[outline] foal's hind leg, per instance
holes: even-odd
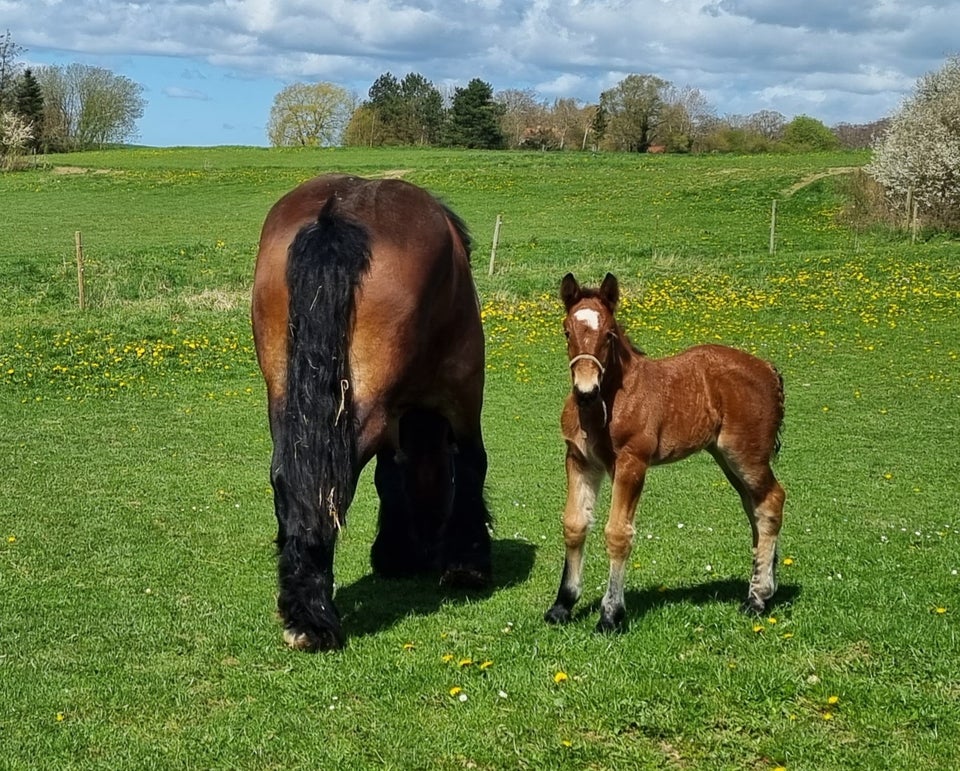
[[[582,588],[582,573],[585,539],[594,521],[594,512],[597,495],[603,476],[602,468],[591,467],[576,451],[568,448],[566,463],[567,485],[567,499],[563,517],[563,527],[566,552],[560,585],[555,602],[545,614],[544,618],[549,623],[561,623],[569,621],[572,607],[580,597]]]
[[[732,485],[737,490],[751,526],[753,538],[753,570],[743,610],[758,613],[764,612],[767,602],[775,593],[777,586],[776,577],[777,543],[782,524],[785,491],[775,477],[767,460],[748,463],[721,449],[711,451]]]

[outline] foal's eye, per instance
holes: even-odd
[[[563,331],[565,338],[569,339],[570,335],[570,334],[569,330],[565,329]]]

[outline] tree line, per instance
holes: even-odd
[[[9,167],[23,153],[62,152],[100,148],[110,144],[124,142],[136,135],[137,123],[146,108],[142,85],[103,68],[73,63],[65,66],[45,66],[34,69],[24,67],[21,60],[25,48],[15,43],[9,30],[0,37],[0,156]]]
[[[831,129],[808,115],[789,120],[779,112],[764,110],[751,115],[718,117],[700,90],[689,87],[679,87],[652,74],[632,74],[601,94],[595,104],[561,97],[550,103],[539,99],[533,90],[507,89],[496,93],[491,85],[477,78],[445,94],[420,73],[412,72],[400,78],[387,71],[373,82],[364,101],[333,83],[294,84],[281,91],[274,99],[268,133],[273,146],[390,146],[453,146],[494,149],[576,150],[679,153],[720,152],[754,153],[781,150],[816,150],[868,147],[885,125],[882,121],[865,125],[842,124]]]

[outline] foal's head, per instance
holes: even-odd
[[[599,398],[602,379],[615,359],[619,331],[614,316],[619,297],[618,280],[608,272],[599,289],[582,288],[571,272],[562,279],[560,295],[567,313],[563,326],[566,338],[575,398],[581,404],[587,404]]]

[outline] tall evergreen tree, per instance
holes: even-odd
[[[29,143],[29,149],[37,153],[43,146],[44,101],[40,85],[30,69],[26,68],[19,79],[15,89],[15,104],[14,111],[24,119],[32,128],[32,138]]]
[[[404,125],[404,144],[429,145],[436,144],[439,139],[444,115],[442,96],[433,83],[418,73],[408,73],[400,83],[400,96],[402,103],[402,113]]]
[[[374,118],[374,129],[371,144],[380,145],[388,145],[403,144],[400,127],[402,121],[403,105],[401,94],[400,82],[392,73],[387,72],[380,75],[371,86],[368,92],[368,101],[365,105],[372,109]]]
[[[483,149],[502,149],[505,145],[505,139],[500,126],[502,107],[494,101],[492,86],[477,78],[473,78],[465,88],[456,88],[445,131],[445,145]]]

